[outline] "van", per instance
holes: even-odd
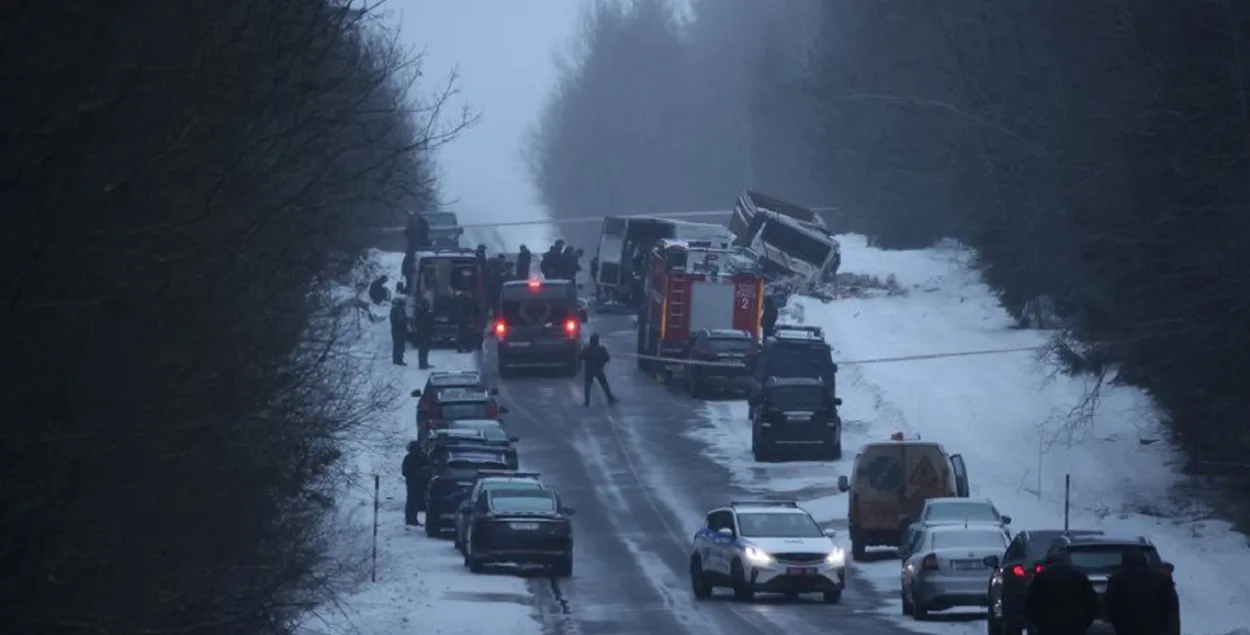
[[[851,476],[840,476],[837,483],[840,491],[849,493],[848,516],[853,558],[862,559],[868,546],[899,547],[908,526],[916,521],[927,499],[943,497],[969,497],[967,471],[961,454],[950,455],[939,443],[917,440],[907,440],[895,433],[889,441],[865,444],[854,459]]]

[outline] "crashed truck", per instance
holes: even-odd
[[[770,281],[786,279],[797,286],[810,286],[833,282],[841,263],[840,245],[829,231],[821,217],[813,210],[750,190],[744,190],[737,199],[729,223],[729,229],[733,236],[733,245],[745,249],[757,258]]]
[[[646,277],[649,270],[650,249],[660,240],[669,239],[702,241],[716,246],[729,247],[734,237],[724,225],[688,222],[647,216],[610,216],[603,219],[597,254],[599,268],[594,281],[604,303],[619,304],[634,308],[641,307]]]
[[[746,333],[759,343],[761,334],[765,282],[757,262],[738,249],[708,241],[687,240],[667,238],[654,242],[647,253],[643,304],[638,316],[637,349],[639,369],[651,373],[662,373],[667,377],[674,369],[660,360],[681,356],[692,335],[701,330],[732,330]]]

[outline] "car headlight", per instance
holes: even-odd
[[[747,560],[755,564],[767,564],[773,562],[773,558],[767,553],[756,547],[748,547],[744,550],[744,554]]]
[[[842,549],[834,548],[827,556],[825,560],[827,564],[840,567],[845,565],[845,553]]]

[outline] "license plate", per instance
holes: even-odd
[[[965,560],[963,561],[953,561],[952,563],[954,570],[963,571],[979,570],[985,568],[984,562],[972,560]]]
[[[539,523],[521,522],[509,523],[510,528],[514,530],[533,531],[539,529]]]
[[[440,518],[445,519],[453,519],[457,516],[456,515],[453,511],[453,513],[444,513],[440,515]]]
[[[816,568],[804,567],[787,567],[787,575],[791,576],[802,577],[814,576],[816,572]]]
[[[508,345],[515,348],[525,347],[529,347],[531,344],[531,342],[525,341],[515,341],[513,342],[509,342]]]

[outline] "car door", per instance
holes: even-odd
[[[902,564],[901,581],[904,588],[910,589],[910,585],[925,553],[925,544],[928,538],[928,532],[922,529],[913,533],[911,541],[901,549]]]
[[[956,489],[956,496],[961,497],[970,497],[970,491],[969,478],[964,460],[961,454],[955,454],[950,456],[950,460],[955,481]]]
[[[728,575],[731,558],[731,551],[734,539],[720,533],[720,529],[728,529],[735,532],[732,513],[726,510],[719,510],[709,515],[709,526],[715,534],[711,537],[712,547],[712,566],[707,568],[720,574]]]
[[[464,541],[467,549],[472,540],[476,524],[476,519],[489,512],[489,503],[488,496],[486,491],[481,491],[474,502],[468,530],[465,533]]]

